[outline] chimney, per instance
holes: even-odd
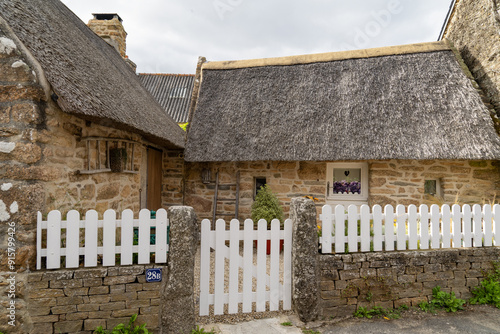
[[[135,72],[136,68],[136,64],[129,60],[126,54],[126,38],[127,34],[122,24],[122,20],[118,14],[114,13],[100,13],[96,14],[91,14],[95,17],[89,21],[87,25],[93,32],[106,41],[109,45],[113,46],[126,62],[132,67]]]

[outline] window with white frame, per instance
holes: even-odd
[[[367,163],[327,163],[327,201],[342,203],[347,203],[366,202],[368,198],[368,167]]]

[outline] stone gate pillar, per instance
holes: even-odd
[[[319,314],[319,278],[318,255],[318,239],[316,223],[316,209],[313,201],[305,198],[293,198],[291,203],[290,216],[293,222],[292,257],[292,301],[294,310],[302,321],[307,322],[316,320]]]
[[[168,216],[170,224],[170,239],[167,270],[168,269],[167,277],[161,290],[162,291],[160,311],[160,333],[165,334],[190,333],[195,326],[194,282],[194,276],[195,258],[198,245],[198,233],[196,221],[196,216],[192,207],[175,206],[168,209]]]

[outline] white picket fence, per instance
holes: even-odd
[[[283,310],[291,310],[291,263],[292,223],[290,219],[284,222],[284,229],[280,231],[280,222],[276,220],[271,221],[271,230],[267,230],[267,224],[265,220],[259,220],[257,230],[254,230],[254,224],[252,220],[248,219],[244,221],[244,229],[240,231],[240,222],[234,218],[230,223],[230,229],[226,231],[226,224],[224,220],[217,220],[215,230],[211,230],[210,221],[205,219],[201,223],[200,295],[199,314],[204,316],[209,314],[209,305],[213,305],[214,315],[224,314],[224,305],[228,303],[228,314],[238,313],[238,307],[241,302],[243,313],[252,312],[254,302],[256,312],[266,312],[266,303],[269,302],[269,311],[277,311],[281,300]],[[280,240],[284,240],[283,255],[283,269],[280,273]],[[270,255],[266,255],[267,240],[270,240]],[[258,241],[254,255],[254,240]],[[240,241],[243,241],[243,248],[240,250]],[[213,284],[212,292],[210,288],[211,280]],[[212,269],[214,276],[210,278]],[[229,247],[225,244],[229,240]],[[228,283],[225,287],[225,279]]]
[[[161,209],[156,212],[156,219],[151,219],[149,210],[144,209],[139,212],[139,219],[135,219],[132,210],[124,210],[121,215],[121,219],[117,219],[115,210],[107,210],[103,216],[103,220],[98,220],[98,213],[94,210],[86,211],[85,219],[81,219],[78,211],[72,210],[68,212],[66,221],[62,220],[61,212],[54,210],[49,213],[46,221],[42,220],[42,214],[38,211],[37,224],[37,269],[42,269],[42,258],[46,257],[46,269],[57,269],[61,267],[61,257],[65,257],[65,268],[77,268],[80,264],[80,256],[84,257],[84,267],[94,267],[98,265],[98,256],[102,256],[102,266],[114,266],[116,261],[116,255],[120,253],[120,265],[133,265],[133,254],[137,254],[138,264],[150,264],[150,253],[155,253],[155,263],[166,263],[168,248],[167,237],[169,223],[166,210]],[[151,244],[151,227],[155,227],[155,244]],[[138,244],[134,246],[134,228],[138,229]],[[42,244],[46,244],[46,248],[42,248]],[[116,242],[119,235],[120,242]]]
[[[400,205],[396,206],[396,210],[390,205],[385,206],[383,212],[381,206],[375,205],[370,212],[369,206],[363,205],[359,208],[353,205],[348,206],[346,213],[344,206],[338,204],[333,211],[330,205],[323,206],[320,218],[322,222],[322,234],[320,241],[322,253],[332,253],[332,244],[335,253],[404,250],[500,246],[500,205],[482,205],[477,204],[472,206],[444,205],[441,208],[437,205],[420,205],[418,209],[415,205],[404,206]]]

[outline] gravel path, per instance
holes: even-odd
[[[280,311],[255,312],[255,303],[253,303],[253,313],[242,313],[242,304],[239,305],[239,313],[235,314],[228,314],[227,305],[224,306],[224,315],[213,315],[213,304],[210,307],[208,316],[197,316],[196,320],[198,324],[221,323],[235,323],[243,321],[249,321],[255,319],[274,317],[281,315],[292,315],[293,311],[282,311],[282,303],[280,302]],[[199,308],[199,294],[200,272],[200,247],[198,247],[195,264],[195,290],[194,292],[197,311]],[[210,261],[210,293],[213,293],[214,289],[215,264],[215,252],[211,252]],[[229,287],[229,262],[226,258],[224,285],[224,290],[227,294]],[[281,252],[280,257],[280,282],[283,283],[283,255]],[[240,267],[239,274],[239,292],[242,292],[243,280],[242,270]],[[270,274],[270,254],[267,257],[267,274]],[[256,291],[256,279],[253,277],[253,291]],[[255,247],[253,259],[255,266],[257,259]],[[243,256],[243,248],[240,246],[240,255]],[[266,310],[270,309],[268,303],[266,303]]]

